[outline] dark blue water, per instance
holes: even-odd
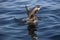
[[[39,18],[39,22],[37,23],[39,23],[37,27],[38,27],[36,33],[38,37],[38,40],[60,40],[60,0],[0,0],[0,40],[32,40],[32,39],[28,33],[27,26],[28,26],[25,22],[23,23],[24,22],[19,22],[15,21],[14,17],[15,18],[20,19],[20,20],[26,18],[27,16],[26,12],[27,14],[25,7],[27,5],[31,6],[29,7],[32,8],[36,5],[38,4],[41,5],[41,8],[37,14],[37,15]]]

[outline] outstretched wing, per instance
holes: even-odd
[[[28,17],[30,12],[29,6],[25,6],[25,7],[27,11]]]

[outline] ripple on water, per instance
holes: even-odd
[[[31,8],[33,7],[37,4],[41,5],[41,11],[40,9],[38,13],[39,21],[38,27],[37,30],[38,28],[37,34],[39,39],[37,40],[60,40],[60,1],[58,0],[0,0],[0,40],[29,40],[27,39],[32,40],[32,38],[28,35],[27,24],[25,22],[21,22],[22,19],[26,18],[27,14],[26,16],[26,12],[25,5],[29,5],[30,9]],[[16,20],[13,18],[16,18],[20,20]]]

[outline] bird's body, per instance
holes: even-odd
[[[27,23],[34,24],[38,22],[38,18],[35,16],[31,18],[27,18]]]
[[[26,6],[26,8],[28,13],[26,14],[28,14],[27,23],[34,24],[36,24],[38,22],[38,18],[35,14],[39,11],[40,7],[40,5],[37,5],[31,10],[30,11],[28,6]]]
[[[36,34],[35,33],[36,29],[37,31],[36,27],[38,20],[38,18],[35,14],[39,11],[40,7],[40,5],[36,5],[31,11],[27,5],[26,8],[28,16],[25,20],[27,22],[28,26],[29,36],[30,34],[33,39],[34,40],[38,40],[38,38]],[[23,19],[23,21],[24,21],[24,20]]]

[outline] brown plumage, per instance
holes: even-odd
[[[36,23],[38,21],[38,17],[34,15],[39,11],[40,7],[40,5],[36,5],[31,11],[29,8],[29,6],[26,6],[26,8],[28,16],[27,22],[30,23]]]

